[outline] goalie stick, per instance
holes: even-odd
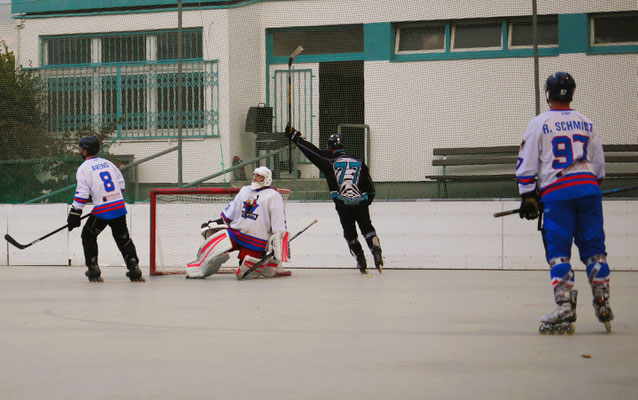
[[[9,234],[5,234],[4,238],[8,242],[14,246],[21,250],[26,248],[47,238],[58,232],[67,228],[69,224],[67,224],[37,239],[25,245],[19,243],[13,238]],[[81,217],[81,219],[84,219],[92,214],[89,213]]]
[[[265,255],[254,265],[244,272],[239,278],[239,280],[242,280],[252,272],[264,264],[270,261],[274,256],[274,252],[270,251]],[[318,219],[315,219],[299,232],[298,232],[288,240],[288,243],[292,242],[296,238],[308,229],[313,225],[318,222]]]
[[[292,126],[292,74],[291,76],[292,71],[291,67],[295,57],[301,53],[304,50],[302,46],[298,46],[294,51],[289,58],[288,65],[288,101],[288,126]],[[289,157],[289,173],[292,173],[292,138],[289,138],[289,149],[288,153]]]
[[[618,188],[606,190],[601,193],[604,196],[626,191],[638,189],[638,186],[630,186],[632,187]],[[497,218],[515,214],[517,214],[520,212],[520,208],[516,209],[510,210],[495,213],[493,216]]]

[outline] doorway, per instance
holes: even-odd
[[[343,61],[341,62],[320,62],[319,67],[319,119],[320,135],[319,140],[321,149],[325,149],[330,135],[337,132],[339,124],[365,124],[364,83],[364,61]],[[347,152],[352,155],[363,160],[365,153],[364,149],[365,143],[363,129],[344,128],[342,132],[342,138]]]

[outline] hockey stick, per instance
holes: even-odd
[[[244,272],[239,279],[240,280],[244,279],[247,276],[252,272],[264,264],[270,261],[274,256],[274,252],[270,251],[265,255],[254,265]],[[292,242],[296,238],[308,229],[313,225],[318,222],[318,219],[315,219],[299,232],[298,232],[288,240],[288,243]]]
[[[622,192],[632,190],[638,189],[638,186],[632,186],[630,187],[618,188],[606,190],[601,193],[604,196]],[[508,211],[499,212],[494,214],[494,217],[501,217],[519,213],[520,211],[520,207],[519,209],[507,210]]]
[[[58,232],[67,228],[69,224],[67,224],[37,239],[25,245],[19,243],[13,238],[9,234],[5,234],[4,238],[8,242],[14,246],[21,250],[26,248],[47,238]],[[82,220],[92,214],[89,213],[81,217]]]
[[[288,126],[292,127],[292,77],[291,73],[292,73],[291,67],[295,57],[301,53],[304,50],[302,46],[298,46],[294,51],[289,58],[288,65],[288,101]],[[289,138],[289,149],[288,153],[289,157],[289,173],[292,173],[292,138]]]

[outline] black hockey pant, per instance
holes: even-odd
[[[344,205],[336,204],[336,208],[343,230],[344,237],[348,243],[349,248],[356,254],[359,254],[363,251],[357,239],[358,236],[356,228],[356,224],[357,224],[369,247],[372,248],[372,238],[376,236],[376,232],[372,224],[370,217],[368,204],[362,205]]]
[[[97,262],[98,250],[97,237],[105,228],[108,225],[111,229],[113,237],[128,267],[130,260],[135,259],[136,264],[138,260],[135,246],[129,234],[125,215],[110,220],[98,218],[91,214],[85,224],[81,235],[85,258],[86,266]]]

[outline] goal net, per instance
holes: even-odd
[[[151,191],[151,210],[150,270],[150,275],[184,274],[186,263],[196,259],[198,249],[203,239],[200,232],[200,227],[202,223],[219,218],[222,211],[238,192],[240,188],[195,188],[191,189],[155,189]],[[229,261],[224,264],[218,273],[234,273],[239,264],[234,256]],[[277,189],[282,196],[285,204],[290,194],[288,189]]]

